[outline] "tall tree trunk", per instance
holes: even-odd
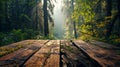
[[[5,22],[6,26],[5,27],[5,31],[9,31],[10,29],[10,24],[8,16],[9,11],[8,13],[8,3],[9,2],[5,1]]]
[[[77,33],[76,26],[76,22],[73,20],[72,19],[73,24],[74,36],[75,40],[77,37]],[[71,3],[72,9],[72,13],[74,10],[74,0],[70,0],[72,1]]]
[[[77,39],[77,35],[76,24],[77,23],[73,22],[74,30],[74,35],[75,39]]]
[[[107,31],[106,34],[106,38],[107,40],[110,36],[112,31],[112,29],[113,24],[110,19],[112,18],[108,18],[107,20],[109,20],[105,23],[107,23],[106,26]],[[106,0],[107,5],[106,6],[107,13],[106,14],[107,17],[111,17],[112,4],[112,0]]]
[[[37,0],[36,1],[36,14],[35,12],[36,16],[36,18],[35,21],[36,19],[35,26],[35,30],[38,30],[38,5]]]
[[[16,28],[17,29],[21,28],[21,23],[19,19],[19,1],[17,0],[15,0],[15,12],[16,10],[15,15]]]
[[[117,5],[119,15],[120,17],[120,5],[119,7],[120,3],[120,0],[118,0],[118,4]]]
[[[118,13],[118,20],[119,26],[118,35],[120,38],[120,5],[119,7],[120,3],[120,0],[117,0],[118,2],[117,1],[118,5],[117,3]]]
[[[47,0],[43,0],[44,2],[43,6],[44,14],[44,35],[47,36],[49,35],[49,31],[48,22],[48,17],[47,4]]]
[[[120,5],[120,0],[117,0],[117,4],[116,2],[118,10],[117,14],[115,14],[115,15],[112,19],[110,24],[109,25],[108,32],[108,36],[109,38],[113,30],[115,22],[117,21],[115,20],[118,20],[119,26],[120,28],[120,22],[119,24],[120,20],[120,10],[119,3]],[[118,36],[120,36],[120,32],[119,34],[120,29],[116,30],[118,31],[117,35],[118,33]]]

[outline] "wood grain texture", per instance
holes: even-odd
[[[41,40],[37,41],[31,44],[32,45],[27,45],[27,46],[16,51],[12,53],[7,55],[0,58],[0,67],[2,66],[1,62],[6,61],[14,61],[12,62],[17,64],[15,65],[21,66],[23,64],[25,64],[23,63],[27,61],[28,58],[29,60],[29,56],[30,57],[43,46],[46,41],[47,43],[47,39],[45,42],[45,40],[43,41],[39,41]],[[13,64],[11,63],[7,63],[11,65]],[[41,42],[42,42],[42,43],[41,44]],[[6,63],[6,65],[7,65],[7,64]]]
[[[51,40],[51,41],[49,41],[47,44],[44,45],[37,53],[34,54],[24,65],[25,67],[34,67],[35,66],[35,67],[49,67],[49,66],[56,67],[57,66],[58,67],[59,66],[59,49],[60,49],[60,47],[58,47],[60,44],[59,44],[59,41]],[[53,62],[58,65],[53,66]],[[57,55],[55,53],[57,53]],[[50,62],[48,63],[48,62]],[[55,54],[55,55],[54,54]],[[51,60],[52,59],[52,60]],[[47,64],[46,64],[47,63]]]
[[[113,51],[99,47],[100,46],[93,45],[81,40],[76,40],[72,41],[66,40],[26,40],[24,41],[19,42],[6,46],[0,47],[1,48],[15,48],[19,45],[23,45],[24,47],[21,48],[16,51],[13,52],[0,58],[0,67],[82,67],[80,66],[85,67],[119,67],[120,65],[120,56],[113,53]],[[102,44],[101,42],[98,44]]]
[[[116,55],[113,55],[115,54],[105,49],[98,47],[94,45],[92,45],[81,40],[77,40],[73,42],[76,44],[74,45],[76,45],[83,51],[87,54],[89,55],[87,56],[89,56],[93,59],[97,61],[98,63],[102,65],[102,67],[104,67],[108,66],[113,67],[120,66],[119,63],[120,65],[120,56]]]

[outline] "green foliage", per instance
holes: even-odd
[[[11,38],[12,37],[7,34],[1,32],[0,35],[1,35],[0,38],[1,43],[0,41],[0,46],[5,45],[9,43],[13,43],[15,41]]]
[[[0,36],[1,34],[0,39],[1,43],[0,41],[0,46],[9,44],[15,42],[16,42],[27,39],[36,39],[36,36],[40,34],[39,33],[38,31],[35,31],[31,29],[25,29],[24,31],[20,29],[13,29],[12,31],[5,33],[0,32]]]
[[[86,41],[88,41],[92,40],[92,37],[89,35],[85,34],[80,37],[78,39]]]
[[[76,0],[75,3],[76,3],[75,6],[72,18],[77,22],[80,22],[78,21],[80,16],[84,17],[84,21],[87,22],[91,22],[95,15],[95,13],[94,13],[92,8],[95,3],[96,5],[96,1],[98,0],[95,1],[87,0]],[[92,4],[92,5],[91,6],[91,4]]]
[[[24,18],[25,19],[29,22],[31,22],[32,21],[30,17],[26,14],[22,14],[20,17],[20,18]]]
[[[73,11],[72,18],[76,23],[78,27],[77,26],[77,31],[81,33],[77,34],[81,36],[77,39],[81,39],[87,41],[88,41],[92,39],[98,40],[114,44],[120,44],[120,39],[119,41],[120,37],[119,30],[118,30],[120,26],[118,18],[120,16],[115,15],[120,13],[118,13],[119,10],[119,5],[117,1],[117,0],[116,1],[112,1],[113,3],[112,2],[112,7],[107,7],[107,4],[109,4],[107,1],[103,0],[93,0],[95,1],[91,0],[75,0],[74,13]],[[110,12],[112,12],[112,14],[108,16],[107,14]],[[107,8],[111,8],[113,10],[107,10]],[[106,38],[106,34],[107,35],[110,34],[110,36]],[[116,7],[117,5],[118,7]],[[108,32],[109,30],[109,34]]]
[[[24,32],[25,32],[25,36],[23,36],[27,39],[33,39],[38,35],[40,34],[39,31],[35,31],[32,29],[24,29],[23,33]]]
[[[15,42],[20,41],[26,39],[24,38],[25,34],[26,33],[23,33],[21,29],[15,30],[15,29],[10,32],[11,39],[12,37]]]
[[[41,39],[47,40],[46,39],[52,40],[56,39],[52,36],[50,35],[46,36],[41,36],[40,40]]]
[[[111,39],[107,42],[114,44],[118,46],[120,46],[120,38],[116,35],[111,35],[109,39]]]

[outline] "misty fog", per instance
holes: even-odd
[[[64,18],[66,18],[62,10],[63,6],[64,8],[63,4],[63,0],[56,0],[54,9],[53,14],[54,12],[53,16],[54,24],[54,35],[56,39],[63,39],[64,37],[63,38],[65,30],[64,31],[65,26],[65,23],[66,19]]]

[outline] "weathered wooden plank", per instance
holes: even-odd
[[[75,46],[69,41],[61,41],[62,46],[61,44],[61,49],[62,57],[61,55],[62,65],[61,63],[62,66],[73,67],[100,67],[100,65],[98,63],[94,62],[92,61],[94,60],[92,60],[86,56]]]
[[[74,54],[72,45],[71,44],[69,41],[66,41],[62,40],[61,43],[61,54],[62,52],[61,57],[61,66],[64,67],[62,66],[71,67],[76,67],[77,64],[80,64],[80,62],[76,62],[74,61],[79,60],[80,56],[75,54]],[[77,52],[80,50],[76,51]],[[79,52],[79,54],[80,54],[80,53]],[[84,61],[83,60],[83,62],[84,62]]]
[[[55,44],[54,42],[53,45],[51,45],[52,48],[50,53],[55,54],[60,54],[60,40],[56,40]]]
[[[74,44],[83,51],[87,54],[89,55],[89,57],[93,58],[95,60],[100,64],[101,64],[102,67],[110,67],[108,66],[113,67],[119,67],[120,65],[120,56],[116,55],[113,55],[115,54],[107,50],[101,48],[94,45],[92,45],[81,40],[77,40],[73,42],[75,43]]]
[[[27,40],[23,41],[11,44],[6,46],[0,47],[0,57],[4,56],[18,50],[19,49],[31,44],[35,42],[35,40]]]
[[[28,49],[32,48],[33,47],[40,47],[47,41],[42,41],[44,40],[40,41],[37,41],[33,43],[32,43],[29,45],[27,45],[24,47],[8,55],[1,57],[0,60],[8,60],[17,55],[27,50]]]
[[[19,44],[16,43],[11,46],[4,46],[4,48],[10,47],[12,48],[17,46],[15,45],[22,45],[26,46],[10,54],[0,58],[0,67],[15,67],[19,66],[32,67],[59,67],[61,63],[62,62],[63,66],[62,64],[63,67],[69,66],[67,67],[74,67],[84,66],[97,67],[100,65],[93,65],[97,63],[95,63],[89,59],[89,57],[93,59],[103,66],[104,67],[108,66],[115,67],[120,66],[120,56],[116,55],[110,51],[104,49],[97,46],[93,45],[90,44],[80,40],[74,41],[74,44],[67,40],[63,40],[60,42],[60,40],[52,40],[47,43],[45,43],[49,40],[31,40],[33,41],[28,40],[26,41],[19,42]],[[60,54],[60,45],[61,43],[61,57]],[[59,61],[61,60],[61,62]],[[30,45],[27,45],[28,44]]]
[[[55,41],[57,42],[50,46],[52,47],[52,48],[50,52],[51,53],[47,60],[46,61],[45,65],[43,66],[46,67],[59,67],[60,65],[60,41],[58,40]]]
[[[12,54],[6,55],[6,56],[0,58],[0,62],[7,61],[11,60],[14,61],[14,63],[16,63],[16,65],[20,66],[23,65],[27,59],[29,59],[34,53],[40,49],[40,47],[42,47],[44,45],[44,43],[46,43],[47,42],[47,40],[39,40],[35,42],[30,45],[27,46],[17,51],[13,52],[13,53],[11,53]],[[0,63],[0,67],[2,67],[3,66],[4,67],[4,65],[2,63]],[[9,63],[8,65],[12,65],[12,63]],[[6,65],[7,65],[7,64]]]
[[[51,61],[51,60],[47,60],[50,56],[50,59],[52,58],[53,59],[53,58],[58,59],[59,58],[57,54],[57,56],[55,56],[51,54],[59,53],[59,51],[58,47],[59,49],[58,44],[59,46],[58,42],[60,41],[52,40],[50,41],[45,45],[37,52],[23,65],[26,67],[42,67],[46,65],[47,61],[51,62],[52,65],[53,63],[52,62],[54,61],[55,63],[54,64],[58,64],[58,62],[56,62],[55,61],[59,61],[60,60],[56,60]],[[56,48],[58,49],[53,49]],[[48,63],[48,65],[49,65],[49,64]]]
[[[59,67],[60,65],[60,55],[58,54],[51,54],[49,58],[47,59],[45,64],[44,67]]]

